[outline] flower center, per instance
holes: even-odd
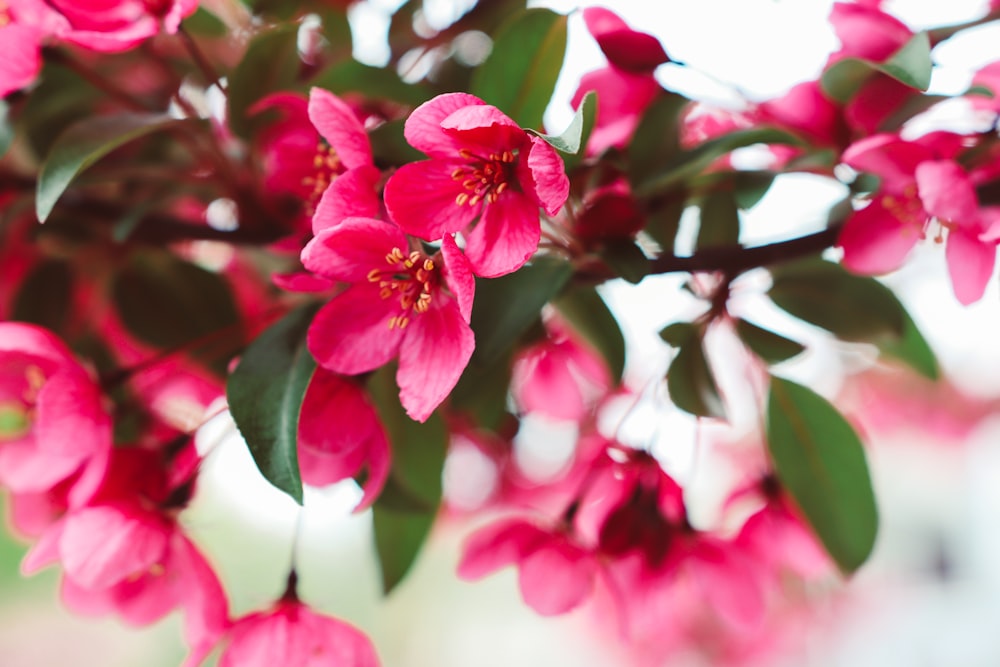
[[[13,23],[13,17],[8,4],[0,0],[0,29]]]
[[[302,185],[312,190],[307,194],[307,213],[311,216],[315,211],[315,207],[325,191],[338,176],[345,171],[339,157],[333,147],[321,142],[317,146],[313,161],[313,173],[303,178]]]
[[[412,316],[427,311],[438,283],[440,274],[433,260],[420,251],[412,251],[406,256],[399,247],[395,247],[384,257],[388,268],[377,267],[371,270],[367,277],[369,282],[378,284],[380,297],[384,300],[397,297],[402,313],[391,317],[388,324],[390,329],[407,327]]]
[[[465,149],[458,151],[461,157],[470,161],[469,165],[456,168],[451,175],[454,180],[459,181],[465,190],[457,195],[455,201],[458,206],[468,205],[475,206],[481,202],[494,203],[508,187],[512,177],[510,171],[517,156],[511,151],[490,154],[489,158],[482,158]]]
[[[917,195],[917,189],[914,183],[906,186],[900,195],[886,194],[881,199],[881,203],[885,210],[898,220],[919,231],[922,239],[924,235],[923,230],[927,221],[928,217]]]

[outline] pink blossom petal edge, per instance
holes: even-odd
[[[559,536],[554,536],[524,559],[520,566],[519,585],[523,600],[539,614],[546,616],[560,615],[574,609],[587,599],[592,592],[597,571],[596,563],[588,553]]]
[[[405,253],[408,249],[406,237],[399,228],[394,225],[371,218],[348,218],[338,226],[322,230],[306,245],[301,254],[301,261],[307,269],[323,277],[346,282],[367,283],[367,277],[372,270],[386,267],[386,253],[393,248],[398,248]]]
[[[511,518],[495,522],[480,529],[467,538],[457,572],[459,577],[468,581],[480,579],[508,565],[519,563],[525,556],[531,553],[549,537],[543,529],[521,518]]]
[[[354,111],[342,100],[328,91],[315,87],[310,90],[308,109],[308,115],[313,124],[334,150],[344,166],[350,169],[373,164],[370,142],[363,126]]]
[[[445,160],[429,160],[402,165],[386,183],[384,197],[386,208],[391,218],[407,233],[429,241],[435,241],[447,234],[458,232],[471,223],[480,212],[482,205],[460,205],[455,201],[458,195],[466,192],[465,188],[452,177],[452,171],[462,163]]]
[[[359,283],[336,296],[318,311],[307,333],[307,347],[320,365],[342,374],[352,375],[376,369],[395,357],[402,338],[402,330],[390,329],[388,324],[393,303],[384,301],[380,297],[377,289],[366,283]]]
[[[378,183],[381,178],[381,172],[373,165],[364,165],[349,170],[337,177],[323,193],[312,220],[312,230],[315,235],[325,229],[335,227],[348,217],[359,217],[374,218],[378,216],[381,206],[377,192]]]
[[[981,299],[994,270],[997,250],[995,243],[985,243],[962,229],[950,231],[946,244],[946,259],[955,295],[958,301],[964,305],[968,305]]]
[[[837,242],[844,252],[842,264],[852,272],[867,275],[879,275],[898,269],[904,262],[908,254],[920,239],[920,227],[900,221],[885,208],[880,199],[876,199],[865,208],[857,211],[848,218]]]
[[[468,363],[475,348],[474,334],[462,315],[456,302],[448,301],[430,309],[414,318],[399,349],[399,364],[396,377],[400,392],[401,403],[410,417],[423,423],[445,399],[454,387]]]
[[[445,158],[454,157],[463,145],[443,130],[441,124],[446,118],[459,109],[473,105],[485,105],[483,101],[477,97],[464,93],[450,93],[437,96],[419,106],[413,111],[404,124],[404,135],[410,145],[431,157]]]
[[[531,199],[512,193],[505,193],[496,202],[486,205],[480,220],[466,236],[466,254],[476,275],[484,277],[496,277],[516,271],[527,262],[537,249],[541,234],[538,207]]]
[[[472,266],[465,254],[458,247],[452,235],[445,235],[442,241],[442,253],[445,265],[445,279],[448,287],[454,295],[458,304],[461,315],[466,322],[470,322],[475,292],[475,278]]]
[[[977,198],[971,181],[966,173],[957,163],[947,160],[921,162],[917,167],[915,175],[920,198],[926,211],[943,222],[952,223],[977,234],[984,231],[979,214]]]

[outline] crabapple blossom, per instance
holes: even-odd
[[[445,236],[440,251],[432,257],[419,250],[411,250],[405,233],[393,224],[374,219],[357,217],[344,220],[340,225],[320,231],[301,253],[304,267],[324,277],[352,284],[333,298],[316,315],[308,334],[308,348],[321,366],[338,373],[353,375],[373,370],[398,357],[399,364],[396,376],[402,404],[412,418],[424,422],[448,395],[471,357],[475,343],[469,323],[475,286],[470,264],[451,236]]]
[[[569,183],[559,154],[543,140],[524,131],[508,116],[469,93],[451,93],[438,96],[415,109],[404,125],[406,141],[432,159],[403,165],[386,183],[384,198],[390,217],[407,233],[432,242],[457,232],[465,234],[465,252],[476,275],[492,278],[519,269],[537,249],[540,237],[539,206],[549,215],[556,215],[567,198]]]

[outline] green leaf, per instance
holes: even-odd
[[[667,374],[667,387],[672,401],[678,408],[696,416],[726,419],[725,408],[712,372],[705,356],[701,332],[698,327],[688,323],[676,323],[660,331],[661,338],[680,349],[671,364]]]
[[[905,308],[900,304],[904,322],[902,335],[899,339],[891,338],[883,339],[877,342],[880,352],[887,357],[901,361],[932,381],[937,380],[941,374],[934,352]]]
[[[553,302],[554,307],[585,340],[598,351],[607,364],[615,385],[622,379],[625,363],[625,343],[619,323],[595,288],[581,286],[568,289]]]
[[[926,91],[930,83],[932,67],[930,39],[925,31],[915,35],[886,61],[881,63],[858,58],[845,58],[835,63],[822,74],[821,81],[822,90],[834,101],[844,103],[850,100],[873,72],[881,72],[912,88],[922,91]]]
[[[368,66],[353,60],[335,63],[311,79],[309,85],[326,89],[337,94],[353,92],[363,92],[367,98],[383,98],[409,105],[418,105],[427,100],[430,95],[424,87],[406,83],[401,80],[393,69]]]
[[[647,174],[634,174],[630,167],[630,179],[633,185],[633,191],[640,197],[647,197],[666,192],[700,173],[717,159],[737,149],[758,144],[780,144],[799,145],[802,141],[785,130],[774,128],[763,127],[735,131],[704,142],[694,149],[681,152],[664,163],[660,163]]]
[[[673,347],[678,348],[695,335],[695,329],[694,325],[688,322],[676,322],[667,326],[659,332],[660,338]]]
[[[656,241],[664,254],[673,254],[676,237],[680,227],[680,219],[686,207],[687,196],[685,191],[679,190],[671,195],[657,198],[648,202],[647,223],[644,231]]]
[[[232,416],[263,476],[273,485],[290,496],[301,505],[303,501],[303,491],[297,456],[298,423],[303,397],[316,366],[305,345],[305,335],[318,306],[310,305],[293,311],[266,330],[247,348],[227,382],[227,398]]]
[[[752,352],[769,364],[774,364],[782,362],[801,353],[805,348],[802,344],[784,337],[771,331],[764,329],[742,319],[736,319],[736,330],[739,337]]]
[[[72,272],[69,264],[62,260],[46,260],[36,265],[24,280],[14,299],[12,310],[11,319],[36,324],[57,332],[62,332],[72,308]]]
[[[767,434],[768,446],[779,480],[795,500],[827,551],[844,573],[852,573],[868,558],[874,546],[878,523],[876,504],[862,444],[855,431],[834,406],[808,388],[780,378],[772,377],[767,416]]]
[[[766,194],[770,188],[777,174],[766,171],[740,171],[733,174],[734,189],[734,198],[737,205],[741,210],[747,210],[756,205]]]
[[[228,86],[228,116],[231,129],[238,136],[245,139],[249,138],[254,128],[252,120],[248,115],[248,110],[255,103],[271,93],[293,89],[302,64],[299,56],[297,44],[298,23],[289,23],[256,35],[249,45],[246,52],[230,76]]]
[[[72,124],[94,116],[94,108],[105,96],[71,69],[46,60],[38,79],[38,84],[32,91],[18,115],[17,131],[25,135],[34,154],[40,162],[49,153],[57,138]]]
[[[643,280],[650,272],[650,260],[636,243],[629,240],[621,240],[619,241],[609,241],[601,250],[599,254],[613,271],[620,277],[630,283],[637,284]]]
[[[114,275],[112,286],[113,301],[126,328],[135,336],[145,342],[161,348],[173,348],[226,329],[233,328],[232,338],[238,338],[239,332],[236,328],[240,319],[230,287],[222,276],[168,254],[148,252],[137,254]]]
[[[9,118],[9,114],[10,108],[8,103],[4,99],[0,99],[0,158],[2,158],[6,153],[14,139],[14,131]]]
[[[714,246],[734,246],[738,244],[740,229],[740,218],[735,198],[733,192],[724,190],[710,193],[700,203],[700,222],[696,245],[697,249],[702,249]]]
[[[383,168],[390,166],[400,166],[407,163],[426,159],[425,155],[411,146],[406,140],[404,134],[404,120],[384,122],[369,133],[369,138],[376,164]]]
[[[584,131],[587,126],[592,129],[596,114],[597,99],[595,91],[589,91],[585,95],[566,129],[560,135],[548,135],[539,133],[538,135],[552,146],[563,153],[574,154],[578,153],[584,145]]]
[[[509,349],[507,354],[502,354],[488,364],[474,358],[467,366],[451,394],[450,404],[453,409],[463,412],[472,417],[476,424],[490,430],[496,430],[507,416],[508,392],[511,379],[513,350]]]
[[[70,184],[79,174],[116,148],[136,139],[158,131],[174,128],[197,121],[173,118],[167,114],[127,113],[90,117],[71,126],[58,138],[41,168],[36,191],[36,208],[39,221],[44,222],[59,198]]]
[[[680,149],[679,144],[680,115],[691,100],[675,93],[663,90],[645,111],[634,133],[627,149],[629,181],[634,188],[645,181],[668,161],[676,156]]]
[[[201,35],[209,37],[225,37],[229,31],[225,23],[214,14],[204,8],[199,7],[192,15],[183,20],[183,27],[192,34]]]
[[[538,128],[542,126],[543,114],[551,99],[565,56],[567,33],[567,16],[542,8],[532,8],[517,13],[501,26],[494,37],[493,49],[488,58],[473,74],[470,93],[497,107],[523,127]]]
[[[419,553],[428,535],[441,500],[443,467],[447,451],[448,431],[440,414],[435,413],[424,423],[415,422],[408,417],[399,402],[395,380],[396,364],[390,364],[375,372],[369,380],[368,388],[381,420],[388,433],[392,448],[393,463],[385,497],[380,496],[373,507],[376,548],[382,575],[383,590],[387,594],[403,580]]]
[[[827,330],[844,341],[878,343],[886,339],[899,340],[904,334],[904,312],[898,300],[890,290],[873,278],[850,274],[839,265],[818,259],[810,259],[783,265],[772,270],[773,282],[769,295],[776,305],[795,317]]]
[[[489,364],[506,350],[513,346],[519,336],[525,332],[538,317],[543,306],[560,291],[572,274],[572,268],[566,261],[552,257],[541,256],[516,272],[494,279],[479,279],[476,283],[476,296],[471,321],[476,340],[476,348],[473,359],[480,363]]]

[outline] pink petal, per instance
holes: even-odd
[[[175,531],[171,544],[171,556],[174,569],[181,575],[177,583],[179,603],[185,612],[184,635],[186,642],[195,650],[200,646],[213,646],[229,625],[229,613],[226,595],[216,574],[199,550],[179,531]]]
[[[521,564],[519,582],[522,597],[529,606],[541,615],[548,616],[566,613],[581,604],[592,593],[597,570],[596,563],[588,553],[559,536],[553,536],[550,540],[526,557]]]
[[[45,359],[62,363],[74,363],[72,354],[63,342],[53,333],[39,326],[15,322],[0,322],[0,353],[15,353],[41,357]]]
[[[480,98],[464,93],[449,93],[439,95],[417,107],[405,122],[404,135],[407,141],[415,148],[432,157],[455,158],[462,145],[441,128],[442,121],[456,111],[467,106],[485,104]]]
[[[478,530],[469,537],[464,544],[462,557],[457,570],[458,576],[465,580],[477,580],[505,566],[519,563],[549,538],[547,533],[537,526],[521,518],[509,518],[488,525]]]
[[[309,117],[313,124],[334,150],[344,166],[350,169],[373,164],[373,160],[368,136],[357,116],[349,106],[339,98],[328,91],[314,87],[310,91],[308,110]]]
[[[388,267],[386,256],[395,247],[408,254],[408,244],[404,234],[395,225],[371,218],[348,218],[335,227],[322,230],[306,245],[301,254],[301,261],[306,268],[315,273],[330,279],[356,283],[367,283],[367,277],[373,269],[382,269]]]
[[[75,473],[81,466],[84,460],[82,456],[52,454],[41,451],[31,436],[18,440],[5,442],[0,449],[0,483],[16,494],[49,492],[55,486]]]
[[[898,269],[903,263],[907,255],[920,238],[921,228],[911,223],[902,221],[887,210],[879,197],[865,208],[855,212],[846,222],[837,243],[844,250],[843,265],[853,272],[868,275],[879,275]]]
[[[495,277],[513,272],[525,264],[537,249],[540,238],[540,228],[538,207],[534,201],[520,193],[509,191],[499,197],[496,202],[486,205],[481,219],[466,236],[466,254],[476,275],[483,277]]]
[[[846,129],[843,125],[839,106],[827,98],[823,93],[818,81],[807,81],[793,86],[784,96],[762,103],[759,107],[759,111],[764,121],[769,121],[796,131],[820,143],[828,145],[840,145],[845,138]]]
[[[525,351],[515,363],[513,370],[512,389],[519,405],[527,412],[539,412],[554,419],[577,420],[586,412],[584,398],[576,380],[570,371],[566,358],[549,342],[544,342]]]
[[[20,571],[23,576],[30,576],[47,566],[58,562],[60,558],[59,551],[59,545],[65,526],[65,518],[53,524],[43,532],[38,540],[25,555],[21,563]]]
[[[523,171],[518,174],[524,190],[533,194],[538,204],[551,216],[556,215],[566,201],[569,191],[569,181],[565,171],[564,163],[554,148],[542,139],[532,136],[527,161],[527,175]]]
[[[70,368],[50,376],[38,393],[35,435],[38,448],[46,453],[62,456],[75,456],[81,461],[102,449],[110,448],[112,439],[110,419],[102,408],[100,390],[81,368]]]
[[[86,508],[68,516],[60,542],[60,553],[67,575],[82,587],[97,589],[110,587],[132,575],[146,572],[163,558],[167,545],[169,534],[167,527],[157,518],[124,507],[105,505]]]
[[[401,404],[412,419],[423,423],[451,392],[468,363],[475,348],[474,334],[454,301],[449,300],[443,303],[432,304],[429,310],[414,317],[412,322],[406,330],[406,335],[400,348],[399,365],[396,379],[400,389]],[[442,299],[439,291],[434,299]]]
[[[693,547],[685,565],[698,584],[708,603],[721,617],[735,629],[746,632],[758,629],[764,620],[765,608],[763,593],[755,571],[747,561],[729,545],[702,537]]]
[[[911,38],[913,33],[904,23],[880,10],[851,3],[835,2],[831,11],[829,20],[842,44],[841,48],[831,59],[854,57],[879,62],[885,61]]]
[[[371,165],[364,165],[354,169],[350,169],[337,177],[323,193],[312,220],[312,231],[316,234],[325,229],[335,227],[347,217],[359,217],[374,218],[379,215],[381,206],[377,193],[377,187],[382,175],[378,169]]]
[[[610,62],[616,66],[631,71],[651,71],[660,64],[670,61],[659,41],[652,35],[632,30],[624,21],[611,11],[601,7],[589,7],[584,9],[583,16],[588,30],[595,39]]]
[[[272,284],[281,289],[294,292],[313,293],[324,292],[330,290],[336,285],[336,281],[318,276],[307,272],[296,272],[294,273],[272,274],[271,279]]]
[[[924,162],[917,166],[916,177],[919,195],[927,212],[941,221],[955,224],[977,234],[983,231],[979,215],[977,198],[972,184],[966,172],[955,162],[948,160]]]
[[[0,98],[29,85],[35,80],[41,67],[40,44],[42,36],[35,27],[13,23],[0,28]]]
[[[996,257],[996,243],[983,243],[975,236],[962,229],[957,229],[949,232],[946,244],[946,259],[955,295],[960,303],[967,305],[980,300],[993,273]]]
[[[446,284],[455,297],[462,315],[466,322],[470,321],[475,291],[475,279],[471,264],[466,256],[457,246],[453,236],[445,235],[442,240],[442,254],[444,259]]]
[[[376,287],[359,283],[336,296],[318,311],[307,334],[307,347],[320,365],[342,374],[352,375],[376,369],[395,357],[403,337],[402,330],[389,327],[389,321],[396,310],[395,302],[382,300]]]
[[[527,140],[527,133],[512,119],[495,107],[483,104],[467,106],[455,111],[441,122],[442,129],[460,143],[462,148],[469,150],[483,158],[495,153],[518,149]]]
[[[874,133],[912,96],[918,94],[914,89],[884,74],[876,74],[866,81],[844,108],[844,115],[851,127],[863,134],[870,135]]]
[[[452,178],[452,172],[463,163],[453,161],[429,160],[403,165],[386,183],[384,197],[386,208],[392,220],[409,234],[431,241],[437,240],[448,234],[458,232],[474,220],[481,210],[481,205],[458,204],[456,198],[467,191],[460,182]]]
[[[914,174],[918,164],[935,157],[932,151],[924,145],[899,139],[895,134],[880,134],[864,138],[854,143],[845,150],[842,156],[842,161],[854,169],[875,174],[881,177],[883,190],[898,192],[914,182]]]

